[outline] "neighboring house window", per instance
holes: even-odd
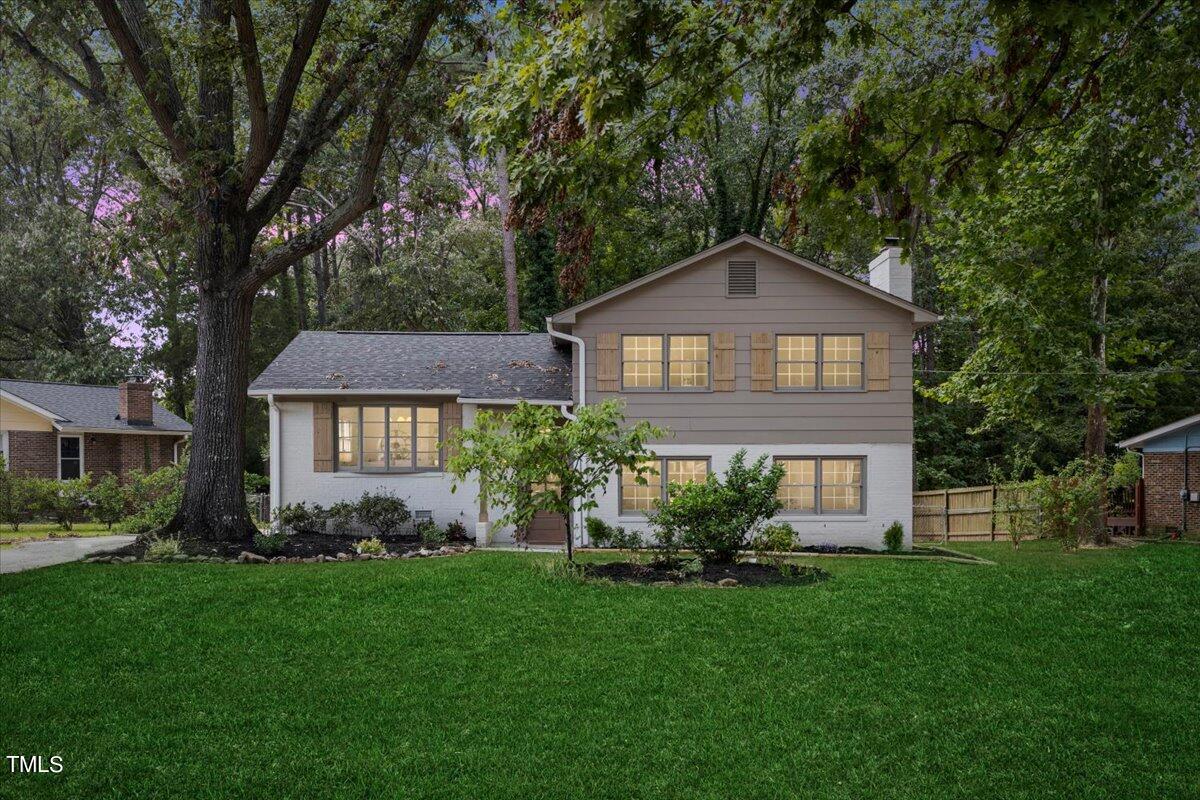
[[[83,469],[83,451],[82,436],[60,436],[58,440],[59,452],[59,480],[71,480],[81,477]]]
[[[805,335],[777,335],[776,340],[776,388],[781,389],[835,390],[863,388],[864,337],[860,335],[809,334]]]
[[[644,475],[645,484],[638,483],[636,473],[628,468],[623,468],[620,476],[619,507],[621,514],[644,514],[654,511],[659,502],[667,502],[668,486],[705,481],[709,472],[709,460],[705,458],[681,457],[668,457],[644,462],[652,469]]]
[[[406,405],[371,405],[367,406],[338,406],[336,435],[338,468],[347,471],[405,471],[437,469],[440,465],[439,449],[440,433],[440,408]]]
[[[778,497],[785,512],[813,514],[863,514],[864,504],[863,489],[864,459],[860,457],[847,458],[835,457],[782,457],[776,459],[784,468],[784,476],[779,486]]]
[[[622,386],[626,389],[664,389],[664,375],[667,376],[666,389],[705,389],[709,387],[710,359],[709,335],[622,335]]]

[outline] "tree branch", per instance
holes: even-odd
[[[261,65],[253,19],[248,0],[234,0],[232,8],[240,51],[243,74],[246,86],[250,124],[250,131],[246,157],[246,167],[256,164],[268,143],[268,110]],[[248,174],[243,183],[243,194],[248,197],[258,179],[248,184]]]
[[[36,46],[23,32],[6,23],[0,23],[0,27],[6,36],[11,41],[37,63],[83,97],[93,102],[99,102],[90,86],[82,81]]]
[[[145,100],[154,120],[168,142],[173,157],[179,164],[185,162],[188,155],[187,142],[178,127],[183,115],[183,103],[161,40],[155,30],[144,0],[120,0],[129,13],[124,13],[116,6],[116,0],[93,0],[129,71]]]
[[[293,40],[288,59],[280,75],[275,95],[270,104],[265,127],[265,135],[256,147],[252,135],[252,145],[248,153],[242,192],[247,198],[256,187],[280,148],[291,115],[294,99],[303,77],[304,70],[310,58],[329,6],[329,0],[312,0],[305,17]]]
[[[392,125],[392,106],[398,89],[406,80],[423,49],[430,30],[440,14],[442,2],[435,0],[425,4],[418,12],[406,39],[396,53],[392,63],[383,68],[387,78],[381,88],[371,119],[371,123],[360,161],[355,188],[338,206],[313,225],[265,253],[243,282],[243,289],[252,293],[272,277],[280,273],[300,259],[317,250],[377,202],[374,193],[375,183],[381,161],[386,148]]]

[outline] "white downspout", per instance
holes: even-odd
[[[586,347],[584,341],[576,336],[555,330],[551,317],[547,316],[546,321],[546,328],[551,337],[572,343],[576,347],[579,354],[578,377],[578,401],[574,406],[579,409],[585,405],[586,367]],[[584,545],[584,527],[582,510],[576,509],[573,513],[571,537],[576,538],[576,530],[578,533],[577,540],[580,546]],[[563,404],[560,409],[564,416],[569,419],[575,419],[575,415],[567,410],[567,405]]]
[[[270,512],[273,521],[276,513],[282,504],[282,464],[283,460],[281,456],[281,418],[280,411],[273,394],[269,394],[267,398],[269,407],[269,446]]]

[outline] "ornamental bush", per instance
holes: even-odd
[[[903,549],[904,531],[903,525],[898,521],[894,521],[885,531],[883,536],[885,548],[889,552],[898,552]]]
[[[660,543],[670,556],[680,546],[694,551],[705,565],[733,563],[761,524],[773,517],[781,507],[776,493],[785,471],[780,463],[769,463],[767,455],[760,456],[753,464],[746,466],[746,450],[739,450],[732,459],[723,480],[712,474],[703,482],[670,486],[668,501],[649,517]]]
[[[276,511],[275,520],[282,530],[305,535],[316,535],[326,533],[326,511],[318,504],[310,505],[303,501],[298,503],[284,505]]]
[[[358,520],[364,524],[375,529],[380,536],[390,536],[398,532],[411,517],[408,507],[404,501],[391,492],[381,491],[374,494],[365,491],[358,503],[356,513]]]
[[[32,488],[32,499],[31,506],[34,514],[50,519],[57,523],[61,530],[71,531],[75,518],[89,507],[88,493],[90,488],[90,475],[85,473],[82,477],[70,480],[62,480],[35,478],[26,479]]]
[[[128,495],[116,475],[109,474],[94,484],[89,491],[88,496],[90,503],[89,515],[94,522],[106,525],[107,529],[111,530],[113,525],[126,517],[128,510]]]
[[[139,534],[161,529],[173,519],[182,501],[186,461],[179,464],[169,465],[150,473],[133,470],[127,474],[125,489],[128,507],[133,509],[133,514],[118,525],[124,531]]]
[[[0,524],[8,525],[13,532],[18,531],[21,523],[29,518],[34,502],[33,487],[29,478],[6,469],[4,458],[0,454]]]

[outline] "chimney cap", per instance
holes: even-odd
[[[124,383],[139,384],[147,383],[149,379],[147,375],[140,373],[130,373],[125,375],[122,382]]]

